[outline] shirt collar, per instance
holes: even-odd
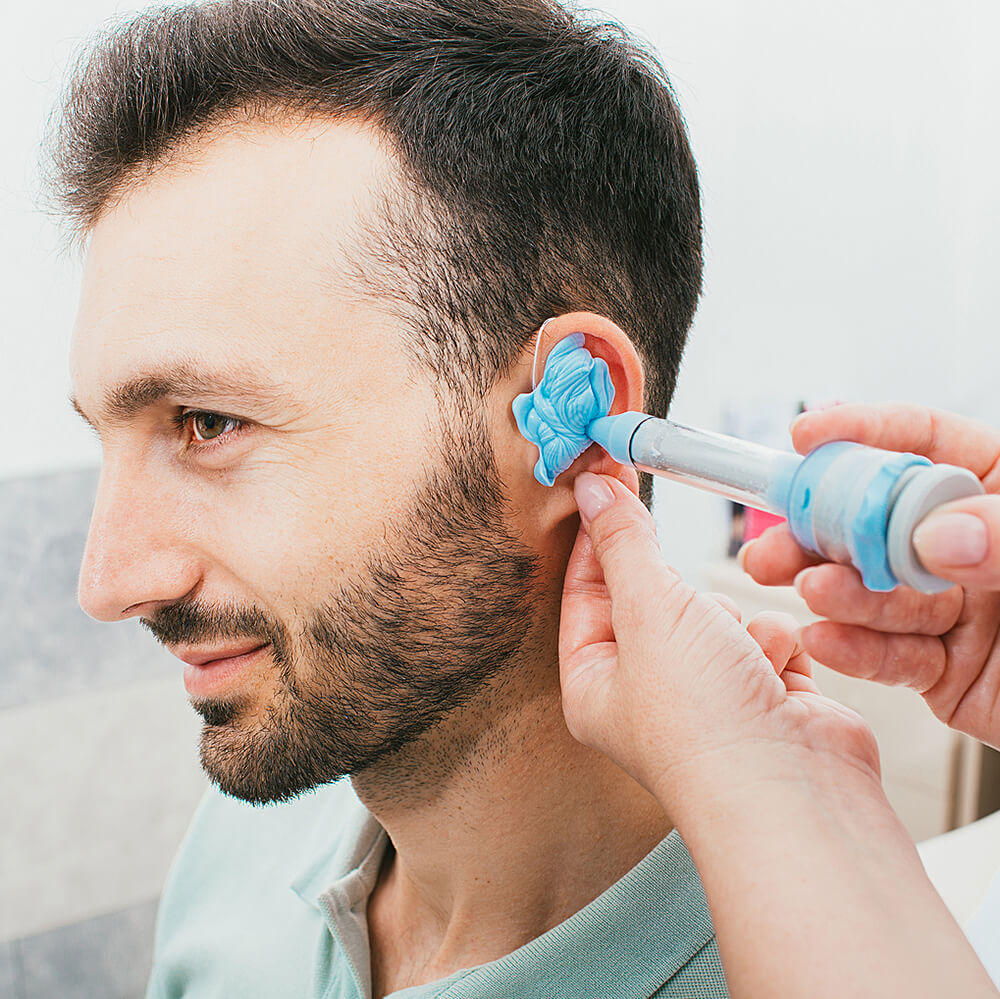
[[[647,999],[714,938],[714,930],[700,879],[679,832],[673,831],[620,880],[567,920],[507,956],[450,977],[440,999],[488,995],[544,995],[550,999],[578,999],[600,982],[601,992],[622,999]],[[314,855],[292,884],[292,888],[307,904],[321,911],[320,899],[338,896],[352,908],[371,894],[389,840],[386,832],[345,783],[345,794],[337,796],[337,807],[322,832],[341,826],[342,834],[331,847]]]
[[[317,849],[291,883],[291,888],[302,900],[315,909],[319,909],[320,897],[333,886],[357,875],[364,866],[366,874],[374,866],[376,874],[388,840],[386,832],[355,795],[348,781],[344,781],[331,801],[332,806],[317,824]],[[331,843],[331,831],[338,829],[340,833]],[[367,887],[369,894],[373,885]]]

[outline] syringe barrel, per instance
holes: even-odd
[[[802,459],[796,454],[655,418],[648,418],[634,429],[629,448],[632,462],[637,469],[672,479],[720,494],[736,502],[787,517],[787,503],[789,488]]]
[[[925,593],[939,592],[951,585],[925,571],[912,546],[912,534],[922,519],[941,503],[983,492],[982,484],[969,470],[947,465],[934,465],[920,455],[891,452],[842,441],[827,443],[804,457],[638,413],[627,413],[593,422],[589,434],[617,460],[631,463],[638,469],[702,488],[755,508],[769,511],[787,518],[791,532],[801,546],[832,560],[855,566],[869,590],[886,591],[901,582]]]

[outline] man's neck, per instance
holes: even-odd
[[[585,906],[637,864],[669,832],[670,823],[654,799],[605,757],[578,744],[565,728],[557,691],[549,690],[511,711],[495,714],[459,767],[447,777],[435,763],[436,752],[424,746],[428,773],[441,779],[439,785],[418,798],[412,792],[399,794],[399,781],[382,781],[372,772],[354,778],[356,792],[388,832],[391,842],[368,911],[375,999],[397,989],[439,979],[455,971],[499,958],[532,940]],[[439,733],[454,745],[462,740],[454,733]],[[397,790],[392,798],[383,791],[390,786]]]

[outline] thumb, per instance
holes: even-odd
[[[931,573],[964,585],[1000,589],[1000,495],[985,495],[958,500],[938,507],[918,525],[913,535],[913,546],[924,567]]]
[[[663,561],[652,517],[640,500],[622,483],[614,477],[583,472],[575,479],[574,492],[584,526],[590,537],[594,555],[603,572],[606,587],[613,603],[641,594],[652,581],[651,576],[659,577],[665,583],[676,578]]]

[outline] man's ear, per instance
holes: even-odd
[[[540,382],[548,355],[558,343],[573,333],[583,333],[584,346],[594,357],[603,359],[607,365],[615,391],[609,415],[642,410],[644,391],[644,374],[641,360],[627,334],[608,318],[587,311],[564,314],[548,320],[539,332],[532,372],[527,373],[534,380],[521,389],[526,393]],[[615,476],[638,495],[638,474],[633,467],[619,464],[597,444],[592,444],[556,480],[552,487],[540,486],[553,501],[558,494],[566,493],[566,501],[555,504],[567,507],[566,513],[575,513],[576,505],[572,493],[574,480],[582,470]]]
[[[616,391],[609,415],[630,411],[642,411],[644,389],[644,375],[641,360],[627,334],[608,318],[587,311],[564,314],[548,320],[540,330],[534,366],[534,385],[540,381],[548,355],[556,344],[572,333],[583,333],[585,337],[584,346],[594,357],[603,359],[607,364]]]

